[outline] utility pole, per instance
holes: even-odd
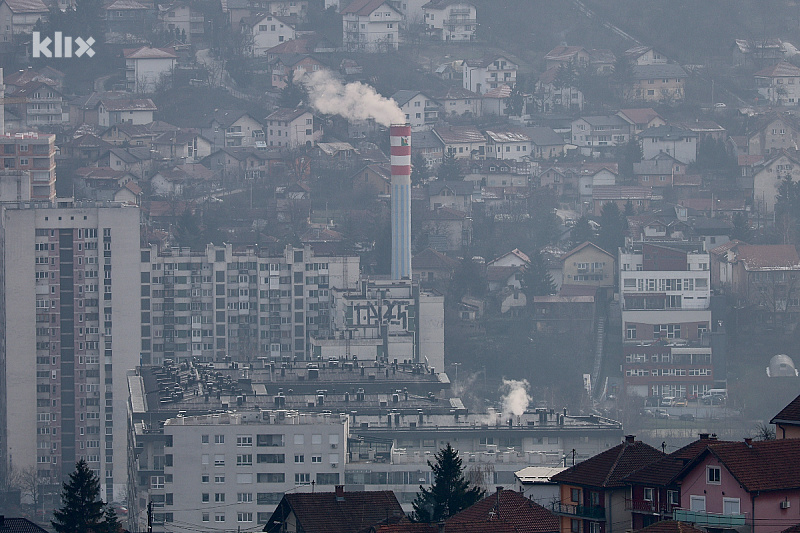
[[[148,499],[147,511],[147,515],[148,533],[152,533],[152,501]]]

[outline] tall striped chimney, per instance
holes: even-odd
[[[393,280],[406,279],[411,279],[411,125],[390,125],[391,184],[391,222],[392,242],[391,275]]]

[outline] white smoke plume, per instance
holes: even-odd
[[[527,380],[510,380],[504,379],[500,389],[504,394],[502,398],[504,416],[512,415],[517,416],[522,415],[527,408],[532,398],[528,395],[529,383]]]
[[[387,127],[393,124],[406,124],[405,115],[394,101],[378,94],[373,87],[359,82],[344,84],[323,69],[312,73],[304,80],[312,106],[321,113],[341,116],[349,120],[366,120],[372,118],[378,123]]]

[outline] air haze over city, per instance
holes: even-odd
[[[709,0],[703,3],[622,0],[0,0],[0,533],[243,533],[433,533],[452,532],[614,533],[776,533],[800,531],[800,8],[794,0]]]

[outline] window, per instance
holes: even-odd
[[[322,463],[322,456],[320,455],[313,455],[311,458],[311,462],[314,463]]]
[[[257,473],[257,483],[285,483],[285,473]]]
[[[723,514],[728,515],[736,515],[740,514],[740,498],[733,498],[723,497]]]
[[[162,489],[164,488],[165,478],[164,476],[151,476],[151,488],[154,489]]]
[[[217,467],[224,466],[225,464],[225,456],[223,455],[215,455],[214,458],[214,466]]]
[[[692,495],[690,498],[690,511],[705,512],[706,510],[706,500],[705,496],[699,496]]]
[[[215,522],[225,522],[225,514],[223,513],[215,513]]]
[[[252,447],[253,443],[253,439],[252,436],[237,436],[237,447]]]
[[[253,463],[253,458],[252,454],[240,454],[238,455],[237,456],[237,466],[251,466]]]
[[[210,477],[208,474],[204,474],[202,475],[201,476],[201,483],[209,483],[210,481]]]
[[[225,493],[215,493],[215,497],[214,501],[217,502],[225,502]]]
[[[251,493],[237,493],[237,503],[251,503],[253,500],[253,494]]]
[[[626,325],[626,338],[629,339],[636,339],[637,337],[636,325]]]
[[[224,474],[222,475],[215,475],[215,480],[214,482],[219,484],[220,483],[225,483],[225,476]]]
[[[253,513],[251,512],[238,512],[237,515],[237,521],[240,522],[252,522],[253,520]]]
[[[203,512],[202,515],[202,521],[205,522],[209,522],[210,518],[210,517],[209,513],[205,512]]]
[[[600,523],[598,522],[589,522],[589,533],[600,533]]]
[[[295,485],[306,485],[310,484],[310,474],[308,473],[296,473],[295,476]]]
[[[643,500],[652,502],[653,500],[653,488],[647,487],[646,486],[643,490]]]
[[[672,490],[668,490],[667,493],[667,498],[670,505],[678,505],[680,504],[679,493],[678,491]]]
[[[224,434],[222,435],[215,435],[215,444],[224,444],[225,440],[224,439]]]
[[[571,501],[574,502],[580,503],[581,501],[581,493],[580,489],[576,488],[572,488],[571,491]]]
[[[713,466],[707,466],[707,484],[721,484],[721,468]]]
[[[580,533],[581,531],[581,520],[573,519],[571,519],[570,524],[570,529],[571,533]]]
[[[300,463],[304,463],[304,455],[302,454],[295,454],[294,458],[294,462],[299,464]]]
[[[202,503],[206,503],[210,502],[210,493],[202,493],[201,496],[201,501]]]

